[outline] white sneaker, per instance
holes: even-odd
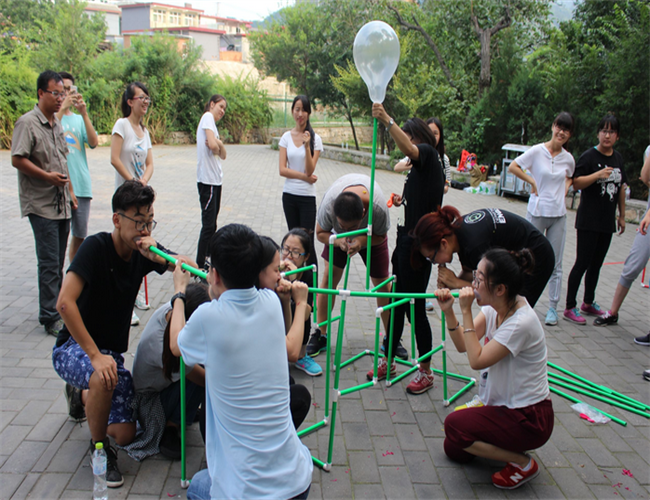
[[[484,404],[480,399],[478,395],[475,395],[472,400],[462,405],[455,407],[454,410],[455,411],[463,410],[469,408],[473,408],[480,407],[484,406]]]
[[[131,326],[135,326],[139,325],[140,321],[138,316],[136,315],[135,310],[132,313]]]
[[[143,291],[139,291],[135,301],[135,307],[141,310],[146,310],[150,309],[150,305],[147,303],[144,292]]]

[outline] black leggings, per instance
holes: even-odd
[[[217,219],[220,208],[222,185],[214,186],[201,183],[197,183],[200,201],[202,225],[198,244],[196,261],[200,270],[204,267],[206,254],[207,254],[210,240],[217,230]]]
[[[413,239],[398,228],[397,245],[392,257],[393,273],[396,277],[394,290],[399,293],[426,293],[431,271],[431,265],[427,260],[421,269],[416,270],[411,267],[410,258]],[[432,331],[425,311],[425,299],[416,299],[414,304],[415,320],[414,325],[418,351],[420,356],[432,351]],[[412,323],[410,316],[410,303],[406,303],[395,308],[393,314],[393,324],[392,351],[393,357],[402,335],[405,314]],[[386,354],[388,353],[388,338],[391,333],[387,332],[384,343]]]
[[[289,230],[293,229],[297,227],[306,229],[313,232],[315,230],[316,214],[316,198],[312,196],[301,196],[288,193],[283,193],[282,198],[282,203],[286,221]]]
[[[591,304],[595,301],[595,292],[598,282],[600,270],[602,266],[611,243],[612,233],[608,233],[577,229],[577,243],[576,260],[568,278],[566,308],[571,309],[577,307],[577,302],[576,298],[580,284],[585,273],[584,303]]]
[[[298,430],[300,426],[306,417],[309,411],[311,402],[311,396],[306,387],[300,384],[296,384],[294,379],[290,375],[290,411],[295,429]]]

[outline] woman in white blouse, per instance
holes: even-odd
[[[531,191],[527,211],[527,219],[549,239],[555,254],[555,267],[549,282],[549,308],[544,322],[548,325],[556,325],[558,321],[557,307],[560,297],[562,282],[562,260],[566,236],[566,195],[572,183],[572,179],[575,169],[575,159],[564,147],[570,138],[573,130],[574,122],[572,115],[567,112],[561,112],[555,119],[552,126],[552,136],[549,141],[535,145],[511,163],[508,171],[531,185]]]

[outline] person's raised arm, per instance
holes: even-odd
[[[311,136],[309,132],[305,131],[302,138],[305,151],[305,174],[309,177],[313,176],[320,154],[320,150],[312,151],[311,146]]]
[[[372,116],[376,118],[384,125],[400,150],[401,151],[412,160],[419,160],[419,149],[413,144],[411,142],[406,134],[402,131],[400,127],[395,124],[390,116],[386,112],[382,104],[378,103],[373,103],[372,112]]]
[[[178,299],[174,301],[170,323],[170,334],[169,338],[170,344],[170,349],[174,356],[181,357],[181,352],[178,343],[178,335],[185,325],[185,300]],[[190,280],[190,274],[182,269],[182,265],[178,265],[174,270],[173,276],[174,288],[174,294],[181,293],[185,294],[187,286]],[[188,262],[184,258],[180,257],[177,263]]]
[[[573,186],[574,190],[579,190],[584,189],[588,187],[600,179],[608,179],[613,171],[613,167],[606,167],[603,169],[588,175],[580,176],[573,178]]]
[[[122,178],[126,180],[136,180],[128,171],[122,162],[120,158],[121,151],[124,141],[123,137],[118,134],[113,134],[111,140],[111,164]]]
[[[508,168],[508,172],[512,174],[531,185],[531,194],[537,194],[537,187],[535,179],[531,176],[525,172],[523,170],[517,163],[515,159],[510,164]]]
[[[286,344],[288,359],[291,363],[299,360],[304,334],[304,324],[311,310],[307,300],[308,296],[308,288],[306,284],[300,281],[296,281],[288,284],[291,290],[291,295],[294,301],[295,307],[295,313],[286,336]]]
[[[85,326],[77,305],[77,301],[85,285],[84,279],[73,271],[69,271],[64,278],[58,298],[56,307],[72,337],[88,356],[95,371],[106,389],[111,390],[116,386],[118,381],[117,366],[113,356],[102,354]]]
[[[90,148],[95,148],[98,144],[98,136],[90,119],[87,110],[87,106],[81,94],[78,94],[78,98],[74,105],[79,112],[83,119],[86,131],[87,138],[88,144]]]
[[[403,172],[408,171],[412,168],[412,166],[408,157],[407,157],[397,163],[394,167],[394,171],[399,173]]]
[[[434,292],[440,308],[445,314],[447,331],[459,353],[464,353],[467,351],[466,344],[463,334],[463,328],[453,309],[454,299],[449,289],[439,289]],[[476,332],[476,338],[480,341],[485,334],[485,317],[481,311],[473,321]]]
[[[471,286],[472,275],[470,270],[469,274],[464,268],[458,276],[450,269],[446,267],[438,266],[438,287],[446,287],[452,289],[459,289],[464,287]]]

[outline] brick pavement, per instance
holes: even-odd
[[[648,498],[650,490],[650,422],[641,417],[597,404],[629,422],[626,428],[613,423],[595,427],[580,419],[564,400],[553,397],[556,414],[554,436],[536,453],[542,472],[536,480],[511,493],[497,490],[490,483],[490,475],[499,465],[480,460],[464,467],[448,461],[442,450],[444,418],[451,410],[443,406],[439,379],[435,389],[417,397],[405,394],[406,381],[386,390],[384,385],[342,397],[337,423],[332,473],[315,470],[310,498],[616,498]],[[37,284],[33,238],[28,221],[19,217],[16,175],[6,150],[0,153],[1,268],[0,281],[0,498],[89,498],[92,488],[92,475],[87,459],[88,427],[68,421],[62,382],[52,370],[50,355],[53,341],[37,322]],[[594,381],[601,382],[638,399],[650,402],[650,385],[641,378],[642,369],[650,367],[650,349],[633,344],[633,337],[648,332],[650,292],[641,289],[637,280],[623,306],[619,325],[610,328],[578,327],[562,320],[557,327],[546,327],[549,359]],[[224,163],[225,183],[219,223],[240,222],[279,241],[286,229],[281,204],[282,179],[278,175],[278,153],[264,146],[230,146],[228,160]],[[201,223],[195,181],[194,147],[154,147],[155,171],[152,183],[158,194],[155,210],[157,239],[178,252],[194,255]],[[180,464],[156,456],[138,464],[121,451],[119,461],[126,480],[123,487],[109,492],[111,498],[143,499],[185,497],[179,485]],[[91,233],[111,230],[110,203],[114,182],[108,147],[89,152],[94,192],[90,225]],[[343,354],[345,359],[374,343],[374,300],[353,299],[349,300]],[[614,237],[600,278],[597,299],[605,307],[609,305],[623,262],[632,243],[636,226],[630,225],[623,237]],[[485,206],[500,207],[525,215],[524,202],[496,197],[485,198],[451,190],[444,200],[464,213]],[[321,159],[317,169],[319,199],[333,180],[348,172],[368,172],[367,168]],[[295,379],[311,389],[316,404],[304,425],[316,422],[323,417],[324,377],[313,379],[292,368]],[[171,277],[152,275],[148,283],[153,308],[169,299],[173,289]],[[189,432],[188,475],[192,475],[204,462],[200,436],[195,424]],[[342,388],[364,381],[371,358],[364,358],[342,372]],[[329,428],[303,438],[314,455],[325,458]],[[378,170],[377,179],[385,193],[400,192],[402,176]],[[569,229],[564,260],[564,285],[575,256],[575,230]],[[362,291],[365,269],[358,257],[351,267],[350,288]],[[449,353],[449,370],[466,375],[474,375],[463,355]],[[143,326],[152,313],[141,313],[141,326],[132,329],[127,365],[131,363]],[[430,314],[435,342],[439,341],[439,316]],[[536,308],[542,321],[547,303],[545,295]],[[575,212],[569,213],[569,228],[573,227]],[[622,468],[632,471],[634,478],[622,475]],[[440,355],[435,356],[433,364],[440,368]],[[389,241],[394,246],[394,226]],[[323,365],[324,355],[316,359]]]

